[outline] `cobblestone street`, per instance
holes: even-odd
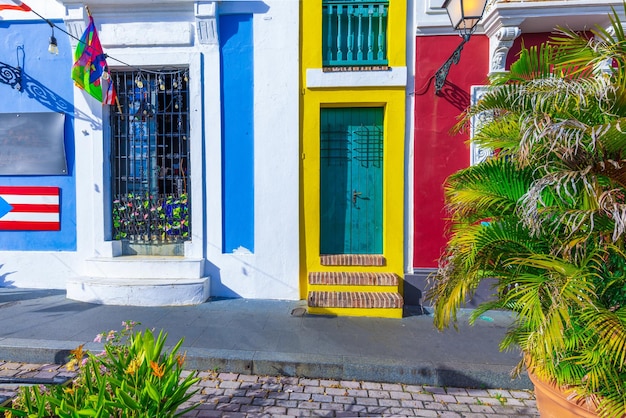
[[[199,373],[200,381],[194,388],[199,390],[190,400],[190,404],[200,403],[198,407],[184,416],[189,417],[286,417],[305,416],[328,417],[348,417],[371,416],[472,418],[503,417],[539,417],[532,392],[521,390],[447,388],[428,386],[352,381],[345,381],[251,375],[206,371]],[[74,375],[62,366],[29,364],[0,361],[0,379],[25,378],[46,380],[70,378]],[[14,396],[18,388],[16,383],[0,383],[0,400],[7,400]]]

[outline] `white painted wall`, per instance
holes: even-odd
[[[220,170],[218,144],[209,144],[210,149],[207,156],[207,190],[209,215],[207,219],[207,259],[210,264],[209,271],[212,281],[212,294],[235,294],[248,298],[299,299],[299,271],[299,94],[299,1],[272,0],[263,2],[269,7],[266,13],[254,15],[253,25],[254,39],[254,88],[255,210],[255,254],[244,251],[227,254],[222,254],[221,225],[221,201],[211,196],[221,196],[218,181]],[[232,11],[238,5],[230,4],[227,10]]]
[[[154,66],[188,65],[190,82],[191,146],[192,241],[185,248],[185,257],[205,259],[205,275],[211,276],[211,296],[239,296],[248,298],[299,299],[299,1],[271,0],[241,2],[236,0],[206,1],[178,0],[157,3],[151,0],[92,0],[88,4],[97,26],[105,52],[129,65],[141,67]],[[215,13],[245,11],[247,6],[256,11],[253,20],[254,33],[255,219],[255,253],[223,254],[221,246],[221,150],[219,45],[210,36],[200,43],[198,24],[210,30]],[[105,202],[108,122],[107,110],[76,87],[74,97],[77,112],[88,117],[75,120],[77,195],[82,197],[77,203],[78,250],[74,252],[14,252],[3,263],[1,273],[20,270],[10,277],[16,287],[49,288],[63,289],[67,278],[91,274],[93,258],[108,258],[118,255],[118,248],[104,232]],[[80,38],[87,18],[81,0],[28,0],[27,4],[50,20],[64,19],[70,33]],[[120,63],[109,58],[108,66],[119,69]],[[18,19],[28,18],[23,13]]]

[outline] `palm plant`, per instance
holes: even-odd
[[[626,228],[626,35],[615,11],[611,14],[612,30],[595,29],[592,37],[559,28],[549,41],[538,47],[524,48],[508,72],[493,76],[488,90],[481,99],[462,114],[457,129],[467,128],[474,117],[481,117],[481,127],[472,140],[494,153],[492,158],[451,175],[444,186],[449,215],[449,241],[427,297],[433,301],[436,327],[442,328],[454,323],[459,309],[474,293],[479,283],[488,278],[496,278],[495,298],[472,312],[471,323],[489,309],[505,309],[513,312],[513,323],[501,345],[501,349],[520,348],[524,356],[517,371],[525,364],[535,374],[562,387],[574,388],[577,397],[594,403],[600,416],[615,417],[626,415],[626,256],[624,247]]]

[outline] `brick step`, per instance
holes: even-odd
[[[395,292],[340,292],[318,291],[311,291],[308,296],[308,306],[312,308],[402,308],[403,304],[403,298],[399,293]]]
[[[363,254],[339,254],[335,255],[320,255],[320,264],[326,266],[383,266],[386,264],[386,260],[383,255]]]
[[[309,272],[308,277],[309,285],[353,286],[398,286],[399,278],[395,273],[381,272]]]

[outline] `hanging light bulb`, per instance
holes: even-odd
[[[141,75],[141,73],[139,73],[136,77],[135,82],[136,86],[141,89],[144,86],[143,81]]]
[[[159,74],[157,81],[159,85],[159,89],[162,91],[166,90],[165,89],[165,85],[163,80],[161,76]]]
[[[52,26],[52,33],[50,39],[48,50],[49,53],[56,55],[58,55],[59,52],[58,47],[57,40],[54,35],[54,29]]]

